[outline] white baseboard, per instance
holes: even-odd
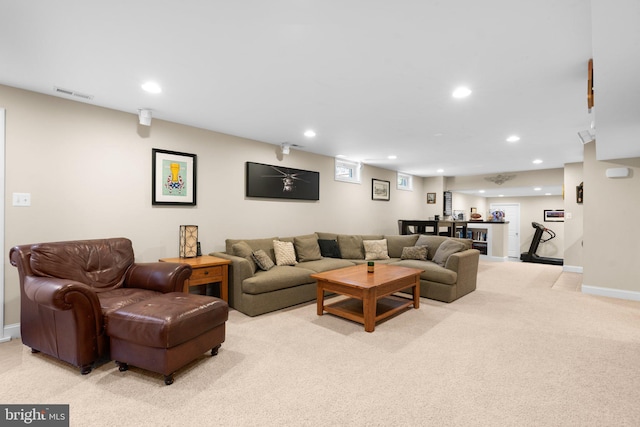
[[[17,324],[5,325],[3,333],[5,333],[4,334],[3,338],[0,338],[0,342],[3,342],[8,341],[15,338],[20,338],[20,323],[15,323]]]
[[[509,260],[509,258],[507,257],[497,257],[484,255],[480,255],[480,259],[493,262],[505,262]]]
[[[634,291],[630,291],[617,289],[592,286],[585,285],[583,284],[581,288],[582,293],[600,296],[610,297],[615,298],[636,301],[640,301],[640,292]]]
[[[583,273],[583,267],[581,266],[574,266],[564,265],[563,267],[563,271],[566,272]]]

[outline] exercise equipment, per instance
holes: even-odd
[[[549,264],[556,265],[563,265],[563,259],[559,258],[543,257],[536,254],[539,244],[549,241],[556,237],[556,233],[537,222],[532,222],[532,227],[536,229],[529,251],[521,253],[520,260],[526,262]],[[548,237],[544,240],[543,233],[547,233]]]

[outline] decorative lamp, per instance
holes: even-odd
[[[189,258],[197,256],[198,236],[198,226],[194,225],[180,225],[179,252],[179,258]]]

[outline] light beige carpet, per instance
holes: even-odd
[[[640,426],[640,303],[590,296],[578,292],[580,275],[561,274],[561,267],[535,264],[481,262],[478,290],[449,305],[422,298],[420,310],[410,310],[378,325],[374,333],[366,333],[361,325],[328,315],[318,317],[313,303],[253,318],[231,311],[226,340],[216,358],[205,356],[176,374],[174,385],[165,386],[160,376],[134,368],[122,374],[111,361],[82,377],[76,369],[40,354],[34,355],[17,340],[0,345],[0,403],[69,403],[72,426],[212,426],[390,426]]]

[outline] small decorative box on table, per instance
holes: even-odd
[[[205,255],[191,258],[163,258],[158,261],[165,262],[180,263],[189,264],[193,270],[191,277],[185,283],[184,292],[189,293],[190,286],[197,286],[212,283],[220,283],[220,298],[228,302],[228,265],[232,262],[229,260],[212,256]]]

